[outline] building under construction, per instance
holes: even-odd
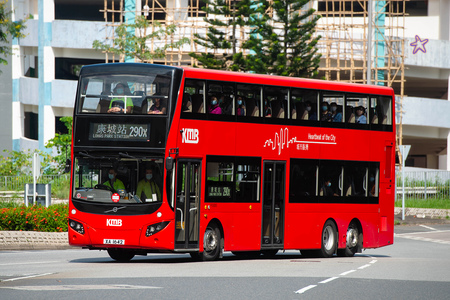
[[[394,87],[398,97],[397,102],[401,112],[401,104],[404,92],[404,61],[405,41],[404,37],[405,19],[405,0],[393,1],[378,0],[366,1],[312,1],[302,9],[314,8],[321,17],[318,22],[315,34],[321,36],[317,46],[322,57],[319,72],[320,76],[328,80],[332,80],[366,84],[369,83]],[[167,43],[187,37],[191,42],[187,45],[179,49],[166,51],[165,58],[148,62],[174,65],[192,65],[196,63],[188,54],[194,52],[199,53],[213,50],[204,48],[193,42],[195,34],[205,35],[209,24],[204,21],[206,14],[203,9],[206,3],[196,0],[183,0],[179,1],[167,0],[145,0],[137,1],[135,6],[127,6],[127,1],[120,1],[104,0],[104,6],[105,26],[112,29],[130,20],[137,14],[145,16],[150,24],[175,25],[177,29],[174,35],[166,36],[161,40],[152,39],[148,41],[148,48],[153,49]],[[229,37],[235,36],[238,41],[245,41],[248,37],[250,31],[245,28],[234,29],[230,26],[219,28]],[[105,40],[113,45],[115,30],[106,30]],[[106,61],[124,61],[125,57],[119,57],[106,53]],[[401,113],[398,122],[399,126],[399,144],[401,144]],[[227,0],[231,11],[236,1]],[[217,16],[209,14],[208,18],[224,18],[224,16]],[[159,29],[157,25],[147,30],[151,32]],[[273,11],[266,11],[270,16]],[[244,49],[238,50],[245,53]]]

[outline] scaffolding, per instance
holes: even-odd
[[[321,17],[318,22],[315,34],[322,36],[317,45],[318,51],[322,56],[318,74],[326,79],[345,82],[382,85],[393,87],[397,95],[397,108],[400,118],[397,122],[397,145],[402,145],[402,113],[401,109],[404,93],[404,75],[405,41],[404,37],[405,21],[405,0],[342,0],[338,1],[316,0],[309,3],[303,9],[314,8]],[[178,30],[171,36],[167,36],[162,40],[151,40],[149,46],[152,50],[171,41],[175,41],[185,37],[189,38],[190,42],[179,49],[167,49],[164,58],[150,60],[149,63],[157,63],[169,65],[195,65],[195,60],[188,55],[192,52],[199,53],[210,51],[193,42],[196,34],[205,35],[209,24],[204,21],[206,14],[201,8],[206,4],[200,0],[136,0],[135,14],[145,15],[150,24],[175,25]],[[107,28],[105,40],[112,43],[114,39],[114,29],[124,22],[124,0],[104,0],[104,9],[105,23]],[[248,38],[248,32],[243,28],[234,29],[227,27],[221,28],[229,38],[234,37],[242,41]],[[117,58],[113,55],[106,53],[106,61],[123,61],[124,57]],[[239,0],[225,0],[231,7]],[[151,30],[157,30],[156,26],[152,26]],[[221,56],[224,52],[214,54]],[[207,18],[215,18],[210,14]],[[268,10],[268,14],[274,13]]]

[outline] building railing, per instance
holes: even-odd
[[[403,191],[402,186],[402,174],[400,170],[396,174],[396,200],[401,200],[404,192],[406,198],[413,199],[428,199],[432,198],[437,199],[450,199],[450,171],[434,171],[405,171],[405,187]]]

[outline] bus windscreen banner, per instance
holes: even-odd
[[[90,126],[89,140],[106,140],[115,141],[119,140],[136,141],[150,141],[150,124],[128,124],[106,123],[91,123]]]

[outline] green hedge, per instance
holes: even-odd
[[[52,205],[47,208],[39,205],[31,206],[27,207],[23,205],[0,208],[0,230],[9,231],[30,231],[53,232],[66,232],[68,229],[68,204],[55,204],[57,205]]]

